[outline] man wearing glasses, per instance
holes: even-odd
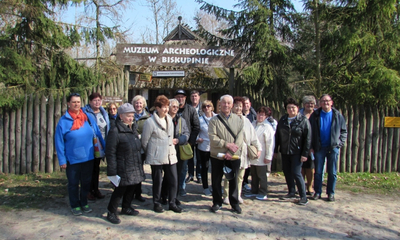
[[[345,119],[341,113],[336,109],[332,107],[333,103],[331,96],[327,94],[323,94],[319,101],[321,107],[315,110],[309,118],[312,130],[312,147],[311,152],[314,152],[315,162],[314,188],[315,192],[313,199],[317,200],[321,198],[322,188],[323,166],[324,168],[325,158],[327,159],[327,171],[328,175],[327,188],[328,201],[335,201],[335,188],[337,177],[337,162],[340,148],[344,145],[347,138],[347,131]]]

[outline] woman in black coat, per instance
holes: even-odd
[[[135,210],[131,207],[133,196],[135,190],[141,182],[145,180],[145,176],[141,159],[141,143],[136,128],[133,123],[135,110],[131,104],[127,103],[118,108],[118,116],[115,121],[115,125],[109,132],[106,145],[107,175],[110,177],[120,176],[120,183],[115,188],[109,201],[107,219],[112,223],[119,224],[120,220],[117,215],[117,211],[120,200],[123,197],[121,214],[132,215],[138,215],[139,212]]]
[[[306,205],[308,201],[306,196],[304,180],[301,174],[301,170],[303,162],[307,161],[307,157],[311,146],[311,128],[308,119],[303,115],[299,113],[299,105],[296,100],[292,98],[288,98],[285,103],[287,114],[282,117],[279,121],[275,135],[275,153],[281,152],[282,156],[282,166],[288,188],[288,194],[282,197],[283,200],[295,198],[295,181],[301,198],[297,203],[301,205]]]

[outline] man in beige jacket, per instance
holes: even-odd
[[[223,175],[223,170],[224,164],[230,168],[235,173],[235,177],[231,180],[229,180],[229,200],[233,211],[240,214],[242,211],[239,205],[238,197],[238,192],[237,177],[240,165],[240,161],[239,156],[241,156],[241,151],[244,138],[243,132],[244,124],[242,119],[235,114],[230,113],[233,106],[233,98],[229,95],[225,95],[220,98],[220,107],[221,113],[210,120],[208,131],[210,139],[210,156],[212,168],[213,205],[211,211],[216,212],[220,210],[223,202],[222,198],[221,183]],[[232,134],[225,125],[224,121],[230,129]],[[218,157],[218,154],[223,154],[223,157]]]

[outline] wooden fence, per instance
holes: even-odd
[[[56,153],[54,147],[54,132],[59,119],[66,110],[66,96],[62,94],[51,94],[47,96],[37,94],[28,96],[22,108],[15,111],[7,111],[0,108],[0,172],[6,173],[21,174],[35,172],[51,172],[60,170]],[[384,128],[384,116],[400,116],[399,108],[391,108],[377,109],[370,106],[337,106],[344,116],[348,127],[348,135],[347,144],[341,149],[338,168],[340,172],[385,172],[400,171],[399,150],[399,128]],[[122,79],[130,79],[126,76],[109,83],[104,83],[96,89],[86,92],[82,96],[82,103],[87,105],[90,93],[95,91],[108,96],[117,96],[127,100],[128,92],[128,83]],[[269,102],[251,91],[239,94],[252,97],[255,108],[262,105],[274,108],[274,118],[279,119],[284,113],[282,102]],[[274,161],[273,169],[281,170],[281,161]]]

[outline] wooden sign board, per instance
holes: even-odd
[[[103,108],[105,108],[106,110],[106,108],[108,104],[108,103],[112,102],[116,103],[117,107],[121,106],[123,103],[123,99],[121,97],[107,96],[102,96],[102,104]]]
[[[384,126],[384,127],[391,128],[399,128],[400,126],[400,117],[385,117]]]
[[[152,78],[152,75],[150,74],[140,74],[139,77],[139,81],[142,81],[151,82]]]
[[[116,58],[118,63],[122,65],[153,66],[170,66],[193,67],[224,67],[228,68],[233,67],[239,63],[241,57],[239,52],[235,49],[220,47],[214,47],[198,45],[167,45],[145,44],[117,44],[117,49]]]

